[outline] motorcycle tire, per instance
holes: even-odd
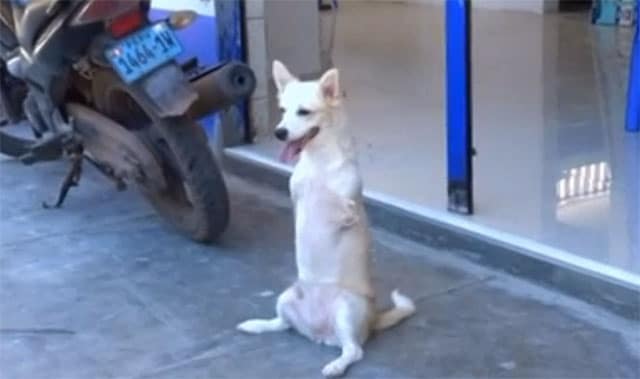
[[[11,123],[16,123],[20,121],[24,118],[24,113],[22,109],[24,100],[27,96],[28,90],[24,82],[12,77],[7,71],[4,62],[0,62],[0,107],[2,111],[2,118]]]
[[[28,153],[31,147],[34,143],[34,141],[15,136],[4,132],[5,131],[0,131],[0,153],[9,156],[13,158],[19,158]]]
[[[225,231],[229,221],[229,205],[228,192],[221,171],[208,145],[207,137],[200,125],[187,116],[174,117],[151,123],[141,127],[141,108],[136,105],[134,98],[127,86],[110,71],[105,71],[94,76],[93,90],[94,98],[98,110],[136,133],[162,161],[167,188],[162,191],[141,187],[141,191],[158,213],[183,233],[197,242],[213,242]],[[124,95],[128,100],[122,101]]]
[[[154,124],[153,127],[160,129],[161,139],[155,142],[167,144],[159,148],[164,151],[162,156],[171,160],[170,164],[165,168],[169,190],[161,192],[142,190],[144,194],[159,213],[192,239],[202,242],[211,242],[218,238],[225,230],[229,221],[229,202],[227,189],[221,172],[208,145],[206,136],[200,125],[185,116],[164,120],[165,125]]]

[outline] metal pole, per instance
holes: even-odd
[[[629,76],[627,98],[626,123],[625,129],[630,132],[640,132],[640,17],[636,17],[636,29],[632,49],[630,66],[629,71]],[[636,3],[636,14],[640,15],[640,0]]]
[[[448,209],[453,212],[465,214],[473,214],[473,182],[472,157],[474,153],[472,142],[472,104],[471,35],[471,0],[447,0],[446,5],[446,77],[447,99],[447,139]]]

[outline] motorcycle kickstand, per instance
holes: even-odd
[[[91,158],[92,157],[85,156],[85,159],[90,163],[101,173],[109,179],[113,181],[116,186],[117,191],[122,191],[127,188],[126,184],[123,179],[119,178],[114,174],[113,170],[98,162]]]
[[[45,201],[42,202],[43,208],[47,209],[56,208],[60,208],[64,202],[70,188],[78,186],[82,171],[83,153],[81,148],[79,148],[70,154],[71,166],[61,185],[56,203],[52,206]]]

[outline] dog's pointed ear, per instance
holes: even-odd
[[[277,60],[274,60],[272,70],[273,76],[275,83],[278,92],[282,92],[287,85],[291,82],[297,80],[297,78],[289,72],[289,71],[283,63]]]
[[[341,93],[339,83],[339,72],[335,67],[329,70],[320,78],[319,83],[322,96],[325,101],[334,104],[340,101]]]

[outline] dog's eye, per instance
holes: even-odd
[[[280,107],[279,110],[281,113],[285,113],[285,111],[286,111],[284,107]]]
[[[299,110],[298,108],[297,115],[300,116],[307,116],[311,114],[312,112],[309,110],[304,108],[300,108]]]

